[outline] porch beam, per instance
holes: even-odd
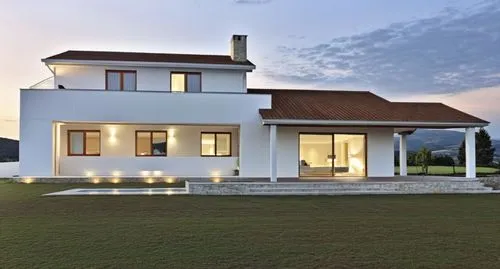
[[[277,126],[275,125],[271,125],[269,126],[270,134],[270,182],[277,182]]]
[[[476,145],[475,136],[475,128],[471,127],[472,128],[466,128],[465,133],[465,145],[466,173],[466,178],[475,178],[476,176],[476,148],[475,143]]]
[[[407,137],[408,135],[404,133],[401,133],[400,135],[399,154],[399,158],[400,176],[407,176]]]

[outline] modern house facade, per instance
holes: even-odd
[[[475,128],[486,126],[488,122],[439,103],[394,103],[368,92],[303,90],[247,89],[247,74],[257,67],[247,59],[247,36],[235,34],[231,39],[230,55],[204,55],[84,51],[68,51],[41,60],[54,73],[51,78],[21,91],[20,160],[20,176],[52,177],[63,176],[91,177],[96,176],[142,176],[203,177],[236,176],[248,178],[268,178],[273,182],[281,178],[340,177],[394,177],[394,161],[393,138],[395,133],[401,135],[401,160],[406,160],[406,137],[417,128],[466,128],[467,177],[475,177]],[[406,175],[406,164],[401,162],[401,174]]]

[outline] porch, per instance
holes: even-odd
[[[58,122],[54,124],[54,176],[59,177],[111,177],[115,178],[128,177],[195,176],[233,176],[238,166],[239,152],[239,125],[182,125],[160,124],[128,124],[94,123]]]

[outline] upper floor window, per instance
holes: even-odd
[[[197,72],[171,72],[171,92],[201,92],[201,73]]]
[[[201,156],[231,156],[231,133],[201,133]]]
[[[100,130],[68,130],[68,156],[100,156]]]
[[[167,131],[136,131],[136,156],[167,156]]]
[[[137,83],[136,75],[136,71],[130,70],[106,70],[106,89],[109,90],[121,91],[119,90],[128,91],[135,91]]]

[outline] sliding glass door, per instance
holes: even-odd
[[[304,177],[321,177],[344,176],[366,176],[366,134],[330,134],[299,134],[299,176]]]
[[[301,177],[314,176],[333,176],[333,168],[332,164],[333,158],[333,136],[330,134],[300,134],[299,137],[300,143],[300,165],[299,172]]]

